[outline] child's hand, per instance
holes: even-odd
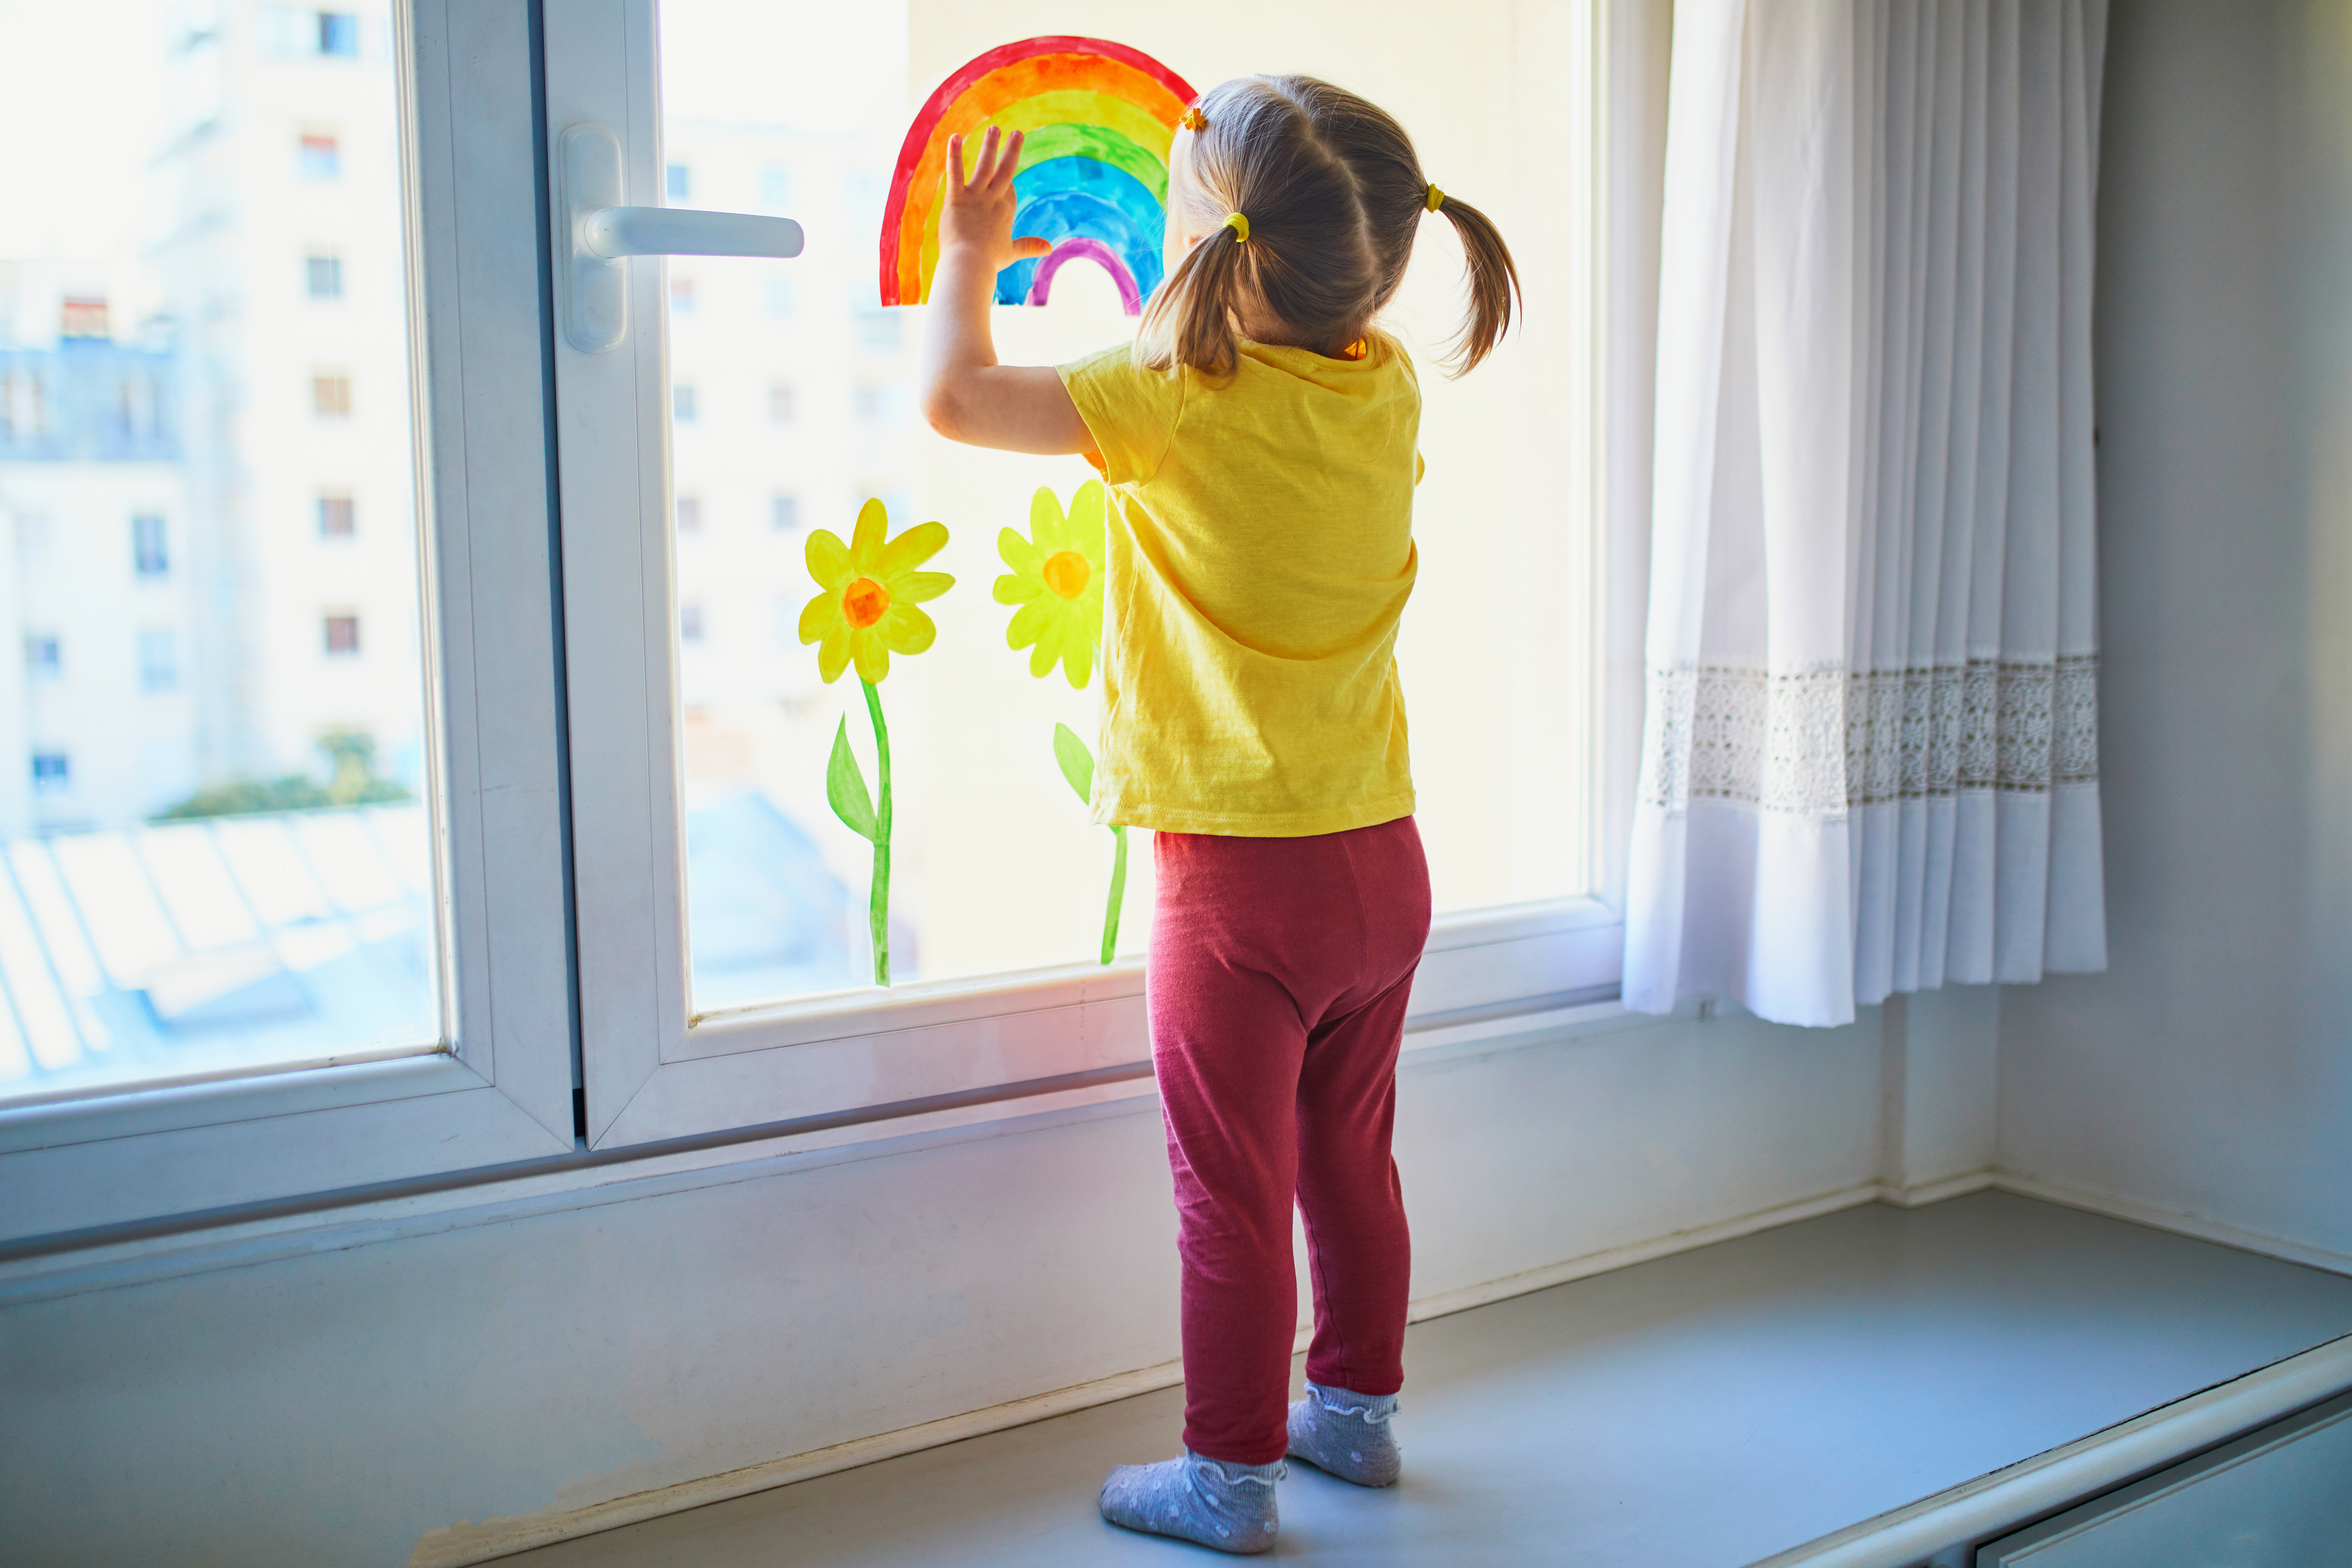
[[[1016,261],[1048,255],[1052,244],[1040,237],[1015,238],[1011,235],[1015,205],[1013,180],[1024,134],[1016,131],[999,154],[999,128],[990,127],[985,133],[978,161],[969,184],[963,180],[963,137],[950,137],[945,205],[940,217],[940,235],[942,254],[959,247],[971,247],[992,274]]]
[[[950,138],[945,204],[940,220],[940,250],[931,281],[919,365],[919,389],[925,417],[936,431],[956,441],[1003,450],[1055,455],[1087,453],[1096,445],[1055,368],[1003,366],[997,360],[989,322],[997,271],[1014,261],[1048,255],[1052,246],[1043,237],[1013,238],[1014,176],[1023,139],[1016,132],[1000,153],[998,129],[989,129],[971,180],[963,179],[963,137]]]

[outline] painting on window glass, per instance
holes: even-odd
[[[1193,93],[1219,81],[1305,58],[1446,142],[1423,147],[1423,162],[1538,250],[1564,221],[1519,192],[1567,155],[1554,68],[1528,53],[1548,26],[1528,5],[1476,0],[1448,12],[1449,69],[1431,71],[1423,26],[1368,26],[1349,6],[898,4],[813,11],[724,0],[662,0],[662,183],[674,205],[782,213],[804,226],[807,248],[793,260],[671,258],[667,284],[676,593],[695,617],[677,647],[692,1010],[700,1016],[776,1003],[853,1004],[877,985],[1084,973],[1145,952],[1153,889],[1150,835],[1093,825],[1084,797],[1099,727],[1103,489],[1087,462],[956,447],[925,428],[910,397],[946,137],[992,125],[1025,131],[1018,228],[1045,248],[998,276],[994,338],[1005,363],[1058,364],[1129,340],[1161,274],[1167,147]],[[1585,893],[1586,552],[1569,501],[1565,310],[1530,284],[1530,324],[1457,386],[1439,368],[1460,309],[1459,250],[1448,232],[1432,232],[1386,321],[1421,366],[1427,477],[1415,501],[1421,577],[1400,647],[1423,828],[1440,910],[1475,910]],[[937,523],[942,535],[919,568],[957,584],[904,606],[849,559],[868,508],[887,518],[889,540]],[[922,656],[864,680],[847,638],[915,637]]]
[[[436,1048],[441,1034],[392,12],[383,3],[299,8],[239,1],[95,0],[71,6],[0,0],[0,143],[26,154],[0,159],[0,604],[26,652],[0,681],[0,1103]]]

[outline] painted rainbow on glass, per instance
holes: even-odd
[[[1048,36],[992,48],[956,71],[931,94],[908,132],[895,170],[880,241],[880,301],[887,306],[926,300],[939,254],[938,230],[950,136],[962,134],[972,143],[986,127],[1026,133],[1015,187],[1014,233],[1052,241],[1049,256],[1018,262],[998,275],[996,302],[1044,304],[1059,268],[1073,259],[1091,260],[1112,274],[1129,315],[1137,315],[1161,279],[1168,159],[1177,124],[1195,95],[1182,79],[1146,54],[1120,44],[1083,37]]]

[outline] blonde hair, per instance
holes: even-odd
[[[1358,342],[1400,286],[1423,213],[1436,209],[1453,223],[1465,254],[1469,298],[1465,319],[1450,347],[1451,374],[1459,375],[1484,360],[1508,328],[1519,290],[1514,262],[1497,229],[1483,214],[1449,195],[1441,197],[1421,171],[1410,137],[1391,116],[1353,93],[1310,77],[1270,76],[1229,80],[1201,96],[1191,154],[1190,207],[1181,216],[1206,237],[1194,245],[1155,296],[1144,321],[1139,353],[1154,369],[1182,363],[1222,378],[1235,368],[1242,307],[1253,303],[1313,346],[1328,350]],[[1171,222],[1180,192],[1171,181]],[[1213,227],[1229,214],[1244,221]]]

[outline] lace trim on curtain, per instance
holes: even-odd
[[[1769,810],[1835,817],[1853,806],[1985,790],[2032,794],[2098,780],[2095,654],[2045,660],[1970,660],[1967,664],[1855,673],[1841,669],[1789,672],[1717,667],[1652,669],[1641,787],[1643,803],[1679,812],[1693,798],[1727,799]]]

